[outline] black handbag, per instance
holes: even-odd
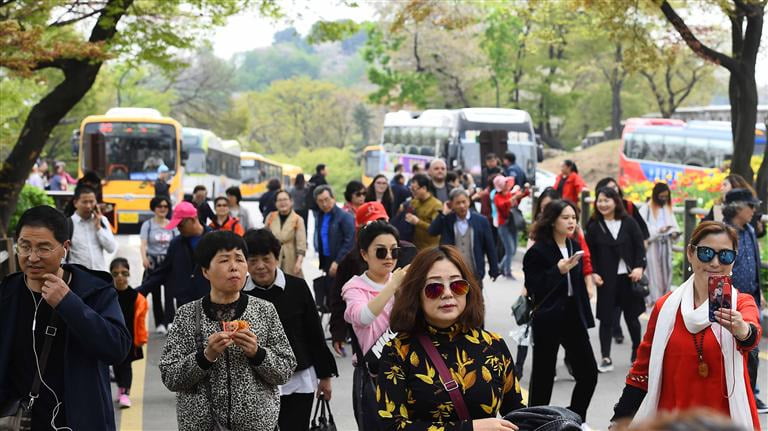
[[[648,278],[645,273],[644,273],[639,281],[635,282],[632,282],[631,286],[632,294],[639,298],[643,298],[647,297],[650,293],[649,286],[649,282]]]
[[[512,314],[516,321],[517,325],[521,326],[529,323],[531,319],[531,299],[521,294],[512,306]]]
[[[58,330],[56,326],[58,322],[58,315],[54,310],[45,329],[46,336],[39,361],[40,374],[35,372],[32,385],[29,394],[19,399],[14,399],[6,401],[0,408],[0,431],[28,431],[32,430],[31,411],[32,407],[39,394],[41,383],[41,373],[45,372],[48,360],[54,339],[57,334]]]
[[[333,416],[331,412],[329,401],[319,398],[318,398],[316,402],[314,414],[311,422],[310,431],[335,431],[337,430]],[[318,412],[320,413],[320,417],[318,419]],[[326,414],[326,408],[327,410],[327,417]]]
[[[581,431],[581,425],[582,419],[580,415],[566,408],[553,406],[538,406],[534,407],[527,407],[510,412],[503,418],[518,426],[519,431]]]
[[[521,210],[517,207],[512,207],[509,216],[507,220],[507,227],[512,228],[517,232],[522,232],[526,230],[526,222]]]

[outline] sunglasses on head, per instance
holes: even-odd
[[[709,247],[705,246],[695,246],[697,258],[703,263],[707,263],[713,260],[716,254],[717,255],[719,262],[724,265],[731,265],[735,260],[738,253],[734,250],[728,249],[724,249],[717,251]]]
[[[430,299],[437,299],[442,295],[446,286],[441,282],[433,282],[427,284],[424,288],[425,296]],[[462,296],[467,294],[470,287],[469,282],[462,279],[449,282],[448,286],[454,295],[458,296]]]
[[[378,259],[382,260],[386,259],[390,254],[392,259],[398,259],[400,255],[400,247],[395,247],[389,250],[385,248],[381,247],[375,249],[375,255]]]

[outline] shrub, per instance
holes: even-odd
[[[18,202],[15,211],[10,220],[7,233],[8,232],[9,236],[14,234],[17,222],[23,213],[30,208],[41,205],[55,206],[54,200],[46,194],[46,191],[30,185],[29,184],[25,184],[20,193]]]

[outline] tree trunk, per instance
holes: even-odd
[[[762,162],[758,169],[757,178],[755,185],[755,190],[757,191],[758,197],[761,201],[761,212],[764,214],[768,214],[768,146],[766,144]],[[766,123],[768,127],[768,120]]]
[[[752,185],[754,181],[754,173],[750,164],[754,149],[755,135],[755,126],[757,119],[757,88],[753,67],[751,71],[745,70],[745,73],[737,72],[731,72],[729,83],[729,96],[731,104],[731,119],[733,135],[733,157],[730,171],[744,177]],[[740,62],[741,69],[749,69],[744,62]]]

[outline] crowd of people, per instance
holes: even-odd
[[[360,430],[515,430],[525,414],[542,415],[530,407],[550,405],[559,347],[564,347],[566,366],[576,381],[566,415],[550,418],[587,429],[588,412],[600,373],[613,372],[612,343],[624,341],[619,319],[622,314],[631,340],[631,367],[623,393],[617,393],[613,421],[637,427],[665,412],[707,407],[746,429],[759,429],[758,413],[768,411],[757,395],[758,346],[761,335],[760,251],[757,239],[767,231],[757,215],[755,191],[737,174],[727,177],[723,197],[685,246],[692,276],[672,290],[672,245],[681,233],[672,210],[672,191],[666,183],[657,183],[648,202],[629,202],[613,177],[596,183],[592,216],[583,232],[579,225],[579,198],[586,185],[573,161],[565,160],[554,185],[537,194],[529,227],[519,208],[521,200],[533,194],[529,181],[511,154],[487,156],[479,184],[467,173],[449,170],[439,158],[424,166],[412,166],[408,178],[400,165],[392,178],[377,174],[369,186],[353,180],[344,187],[342,204],[327,180],[328,168],[321,163],[307,182],[301,174],[289,190],[273,180],[258,204],[264,219],[255,224],[236,186],[209,202],[205,186],[196,186],[190,199],[173,205],[160,175],[149,208],[154,215],[142,223],[139,235],[143,274],[140,286],[129,287],[130,263],[121,256],[107,263],[103,254],[115,252],[117,243],[104,210],[98,178],[77,183],[70,215],[45,206],[31,208],[20,217],[15,234],[16,252],[22,272],[3,279],[0,292],[0,428],[14,417],[29,421],[33,429],[114,429],[113,398],[121,409],[131,407],[132,362],[143,357],[150,296],[155,332],[166,337],[159,364],[163,384],[176,395],[178,429],[309,430],[314,399],[331,400],[338,356],[353,355],[353,411]],[[520,235],[528,241],[521,266],[529,312],[515,357],[502,337],[485,329],[484,284],[501,276],[512,279]],[[708,316],[708,283],[711,275],[731,275],[732,301]],[[311,237],[322,276],[307,283],[303,270]],[[533,348],[529,398],[525,407],[520,381],[529,346]],[[588,332],[599,319],[600,356],[595,356]],[[319,312],[330,313],[331,347],[327,344]],[[110,395],[110,365],[119,392]],[[651,315],[644,336],[638,316]],[[307,231],[312,216],[314,232]]]

